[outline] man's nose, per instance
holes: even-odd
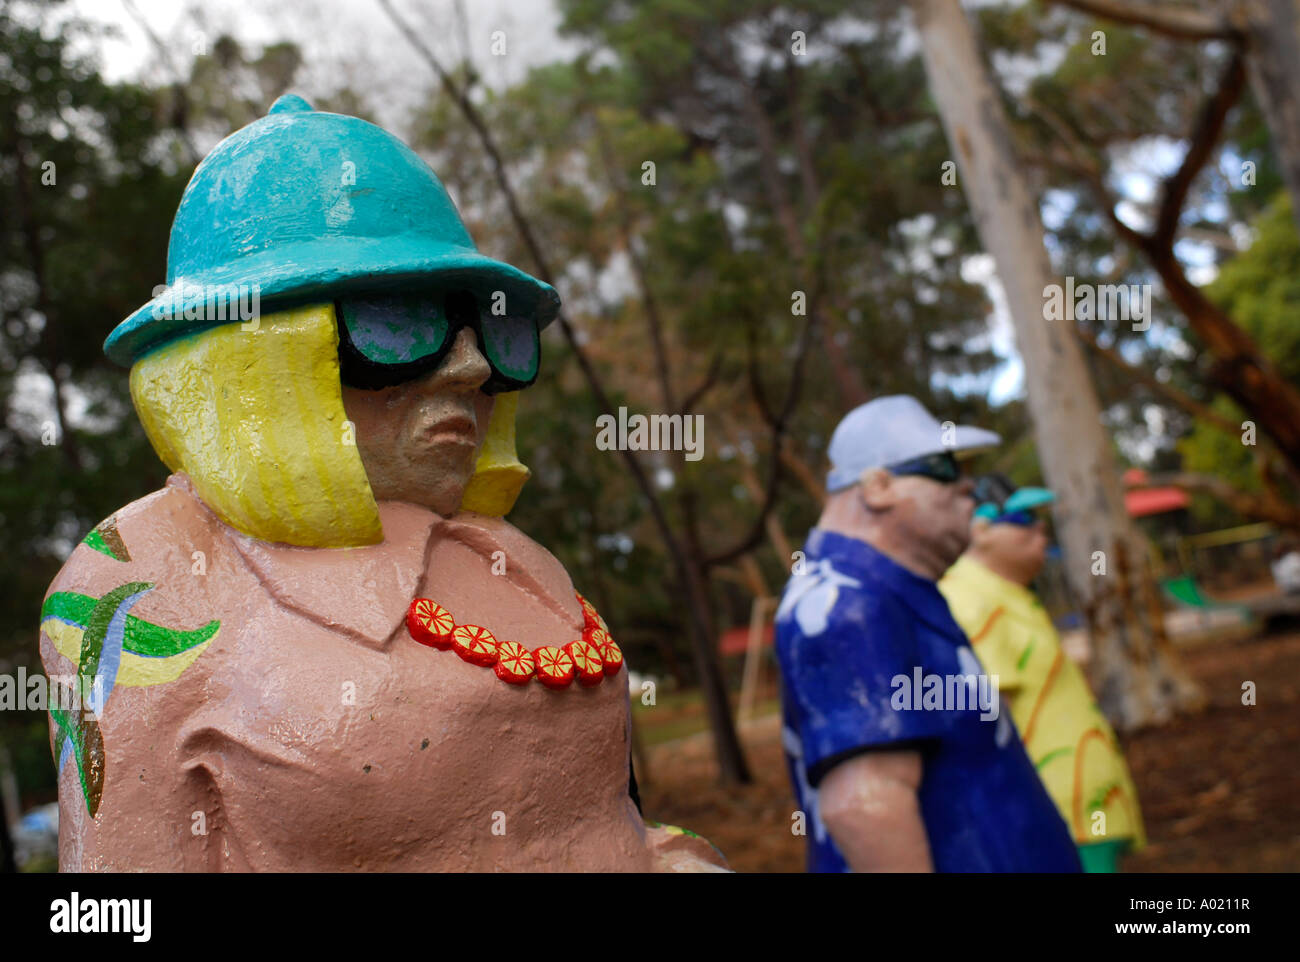
[[[467,327],[458,332],[452,348],[439,367],[418,382],[422,389],[432,391],[451,389],[467,392],[479,389],[489,378],[491,370],[487,361],[479,350],[476,336],[473,330]]]
[[[975,485],[974,480],[970,478],[962,478],[957,483],[958,494],[973,497]]]

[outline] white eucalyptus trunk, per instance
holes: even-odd
[[[1195,707],[1202,698],[1165,643],[1155,643],[1159,619],[1152,617],[1151,597],[1140,590],[1148,555],[1146,545],[1125,512],[1120,475],[1072,320],[1045,320],[1045,287],[1065,282],[1054,274],[1047,252],[1039,210],[1013,150],[1006,114],[959,0],[910,0],[921,36],[928,78],[983,245],[995,259],[1024,364],[1028,403],[1046,481],[1058,496],[1054,512],[1069,582],[1091,633],[1093,680],[1100,705],[1117,727],[1127,730],[1163,722],[1180,709]]]

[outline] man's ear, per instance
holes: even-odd
[[[863,469],[858,481],[858,486],[867,507],[873,511],[883,511],[893,507],[896,500],[892,474],[880,467]]]

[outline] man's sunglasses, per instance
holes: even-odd
[[[889,466],[885,469],[895,476],[915,476],[924,477],[942,483],[954,483],[960,480],[963,474],[962,467],[952,452],[943,452]]]
[[[540,365],[540,339],[535,317],[515,314],[497,315],[486,309],[472,293],[463,289],[395,294],[375,294],[344,299],[336,303],[339,332],[340,377],[343,385],[374,391],[425,376],[443,363],[462,328],[474,329],[480,349],[492,372],[482,390],[488,394],[519,390],[535,382]]]
[[[1001,514],[991,519],[992,523],[1008,524],[1025,527],[1033,526],[1038,520],[1038,516],[1035,512],[1027,510],[1020,510]]]

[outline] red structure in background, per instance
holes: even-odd
[[[719,653],[724,656],[745,654],[747,650],[750,628],[743,625],[729,629],[723,633],[719,640]],[[771,647],[774,640],[774,627],[770,622],[763,626],[760,644],[764,647]]]
[[[1137,518],[1188,508],[1191,499],[1184,490],[1176,487],[1146,487],[1148,476],[1146,472],[1138,468],[1131,468],[1124,472],[1123,481],[1126,489],[1124,497],[1127,512],[1132,517]]]

